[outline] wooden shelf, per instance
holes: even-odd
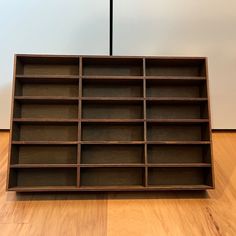
[[[209,120],[207,119],[147,119],[147,122],[154,123],[161,123],[166,124],[171,123],[176,124],[180,123],[181,124],[194,124],[205,123],[209,123]]]
[[[214,188],[214,180],[212,168],[211,138],[208,93],[208,79],[206,59],[201,57],[153,57],[87,56],[27,55],[16,55],[14,74],[14,84],[11,146],[8,169],[9,173],[7,187],[8,191],[25,192],[59,192],[80,191],[84,192],[121,191],[198,190],[205,190]]]
[[[33,83],[37,84],[44,83],[59,83],[68,84],[72,83],[73,84],[78,82],[80,77],[77,75],[37,75],[31,74],[33,75],[16,75],[16,79],[22,83]]]
[[[98,76],[97,75],[89,76],[84,76],[86,75],[82,76],[82,79],[85,80],[104,80],[102,81],[111,80],[119,81],[130,80],[143,80],[143,76],[100,76],[102,75]]]
[[[145,99],[142,97],[82,97],[81,99],[84,101],[97,101],[104,102],[102,101],[107,102],[131,102],[142,101]]]
[[[163,185],[161,186],[147,186],[149,187],[143,186],[107,186],[97,187],[99,186],[93,187],[86,187],[88,186],[78,187],[67,186],[59,187],[52,186],[34,187],[15,187],[9,188],[9,191],[24,192],[59,192],[72,191],[91,192],[116,191],[166,191],[170,191],[189,190],[187,191],[194,190],[206,190],[213,189],[213,187],[208,185],[189,185],[191,186],[185,185]]]
[[[9,167],[11,168],[72,168],[77,167],[77,164],[14,164]]]
[[[12,141],[12,144],[17,145],[74,145],[78,143],[77,141]]]
[[[19,96],[15,96],[15,101],[17,101],[21,103],[50,103],[59,104],[57,103],[64,104],[71,104],[78,103],[78,97],[69,97],[51,96]]]
[[[165,97],[161,98],[161,97],[156,98],[152,97],[151,99],[151,97],[146,99],[148,103],[149,102],[162,103],[177,104],[184,103],[186,104],[191,103],[191,104],[207,102],[209,100],[206,98],[187,98],[171,97]]]
[[[51,119],[37,118],[39,119],[35,118],[34,119],[28,118],[15,118],[14,117],[13,122],[17,123],[26,124],[58,124],[58,123],[60,124],[75,123],[77,124],[79,120],[77,119]]]
[[[146,142],[142,141],[80,141],[81,144],[99,144],[103,145],[104,143],[104,145],[109,144],[107,145],[112,144],[110,145],[117,144],[125,144],[130,145],[135,144],[133,145],[139,144],[143,144]]]
[[[148,141],[147,144],[154,144],[169,145],[207,145],[212,143],[209,141]]]

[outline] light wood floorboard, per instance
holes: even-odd
[[[231,132],[218,132],[213,134],[213,145],[215,165],[216,189],[205,192],[170,192],[136,193],[122,193],[98,194],[72,193],[68,194],[64,193],[50,194],[46,193],[22,194],[17,195],[13,192],[5,192],[5,186],[7,165],[9,132],[0,132],[0,236],[32,236],[71,236],[75,235],[82,236],[147,236],[157,235],[190,236],[212,236],[223,235],[236,236],[236,133]]]

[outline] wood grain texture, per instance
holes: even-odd
[[[75,235],[118,236],[140,235],[144,236],[161,235],[200,236],[204,235],[209,236],[232,236],[236,235],[236,189],[235,185],[236,181],[236,151],[235,147],[236,139],[236,133],[213,133],[213,146],[215,166],[216,189],[205,192],[170,192],[126,193],[92,194],[76,193],[51,193],[17,194],[5,191],[7,164],[9,132],[0,132],[0,235],[9,236],[15,235],[24,236],[32,235],[33,236],[54,236],[56,235],[71,236]]]

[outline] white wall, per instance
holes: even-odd
[[[230,0],[226,1],[218,0],[119,0],[114,0],[114,54],[119,55],[168,55],[207,56],[209,60],[210,91],[213,128],[232,129],[236,129],[236,110],[235,106],[236,100],[236,0]]]
[[[114,55],[170,55],[205,56],[209,57],[210,88],[213,128],[236,128],[236,111],[235,107],[236,95],[236,1],[232,0],[224,1],[218,0],[119,0],[114,0]],[[61,54],[108,54],[109,44],[108,32],[109,28],[109,0],[21,0],[0,0],[0,129],[9,127],[13,58],[13,53],[38,53]]]
[[[8,129],[10,125],[11,89],[12,83],[13,61],[14,53],[30,53],[67,54],[109,54],[108,48],[109,10],[108,0],[101,0],[97,1],[93,0],[0,0],[0,129]]]

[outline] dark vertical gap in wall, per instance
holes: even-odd
[[[113,0],[110,0],[110,35],[109,39],[110,43],[110,51],[109,49],[110,53],[110,56],[114,55],[113,54]]]

